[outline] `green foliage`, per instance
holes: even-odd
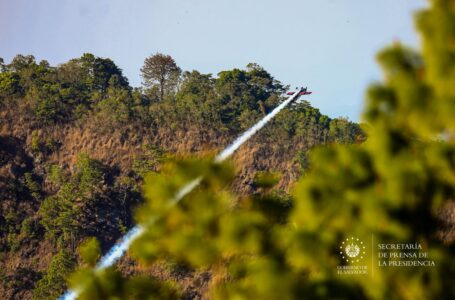
[[[24,176],[25,185],[29,191],[31,195],[35,200],[39,201],[41,198],[41,187],[38,183],[33,177],[33,174],[31,173],[25,173]]]
[[[280,175],[276,173],[262,172],[258,172],[255,176],[253,184],[258,187],[265,188],[270,188],[277,184],[280,178]]]
[[[182,73],[172,58],[162,55],[160,59],[147,58],[143,70],[145,88],[132,89],[120,69],[109,59],[86,54],[54,67],[46,61],[37,62],[32,55],[17,55],[9,65],[0,60],[0,101],[8,120],[15,120],[17,116],[28,124],[23,130],[33,130],[27,142],[37,163],[56,158],[51,155],[61,145],[47,134],[53,130],[78,126],[104,134],[120,133],[130,137],[136,135],[135,144],[151,132],[158,139],[165,135],[172,139],[181,136],[173,133],[198,133],[200,141],[194,141],[195,147],[218,146],[236,135],[265,115],[283,100],[281,95],[286,88],[258,64],[248,64],[244,70],[236,69],[223,71],[216,77],[195,71]],[[217,191],[231,184],[231,171],[205,162],[200,166],[194,162],[179,162],[176,167],[182,169],[180,178],[174,177],[173,168],[162,148],[146,147],[142,153],[134,157],[131,173],[117,177],[117,172],[84,154],[80,155],[74,168],[55,166],[48,167],[42,180],[28,172],[13,193],[30,195],[41,203],[35,218],[26,218],[14,209],[6,210],[4,216],[0,216],[1,234],[10,250],[18,250],[27,237],[40,238],[42,230],[58,249],[74,249],[79,242],[88,236],[96,236],[104,248],[132,225],[132,209],[141,202],[140,185],[144,180],[162,185],[163,200],[188,180],[200,174],[213,174],[213,181],[203,182],[204,191],[211,191],[210,197],[201,196],[197,205],[207,206],[206,223],[196,225],[198,232],[188,238],[163,226],[163,232],[170,232],[167,243],[177,243],[176,246],[161,244],[155,255],[176,256],[173,261],[195,267],[219,263],[220,274],[228,274],[224,281],[230,276],[225,261],[227,242],[222,238],[219,246],[210,246],[205,250],[192,245],[193,240],[202,245],[218,234],[205,236],[202,232],[207,224],[218,224],[213,216],[222,217],[220,210],[232,209],[232,202],[241,202],[229,193]],[[331,119],[323,115],[306,101],[286,109],[256,137],[260,143],[272,145],[273,151],[290,150],[289,145],[306,154],[315,146],[329,142],[346,143],[357,141],[357,134],[363,135],[356,124]],[[244,221],[252,222],[257,231],[245,237],[247,249],[256,247],[257,237],[263,228],[275,223],[284,224],[292,206],[290,200],[272,189],[278,177],[258,174],[254,184],[257,194],[239,208],[256,211],[250,221],[249,212],[241,213],[244,219],[234,220],[239,226],[218,225],[233,235],[232,240],[238,235],[243,239]],[[93,291],[99,288],[106,290],[95,297],[104,298],[106,294],[142,298],[147,293],[156,298],[175,298],[177,286],[138,278],[125,283],[114,271],[105,273],[119,283],[118,288],[104,281],[94,284]],[[154,203],[152,212],[157,213],[169,209],[164,203]],[[88,272],[89,279],[100,280],[103,275]],[[176,224],[186,224],[192,220],[188,217],[184,220],[175,219]],[[189,247],[188,257],[178,255],[185,247]],[[190,216],[195,217],[199,209],[195,205]],[[161,78],[158,66],[166,67]],[[219,204],[217,198],[221,197],[226,201]],[[222,172],[221,178],[215,179],[218,172]]]
[[[124,222],[119,217],[118,222],[118,224],[117,225],[119,230],[122,235],[125,235],[129,230],[124,224]]]
[[[307,151],[300,151],[296,153],[295,160],[298,164],[301,170],[304,172],[309,169],[310,166],[309,155]]]
[[[135,157],[132,167],[132,171],[136,173],[139,177],[144,178],[148,172],[155,172],[158,170],[158,166],[164,161],[166,157],[165,153],[162,149],[154,147],[151,145],[144,145],[143,149],[144,153],[142,155]]]
[[[178,123],[179,122],[198,124],[201,126],[223,126],[219,120],[219,110],[220,104],[217,100],[217,97],[214,89],[215,81],[210,74],[202,74],[197,71],[193,71],[191,72],[184,72],[182,82],[176,95],[176,99],[175,104],[177,111],[174,122]]]
[[[55,299],[59,297],[66,287],[66,279],[73,270],[75,266],[75,260],[68,252],[64,250],[60,250],[52,259],[50,264],[44,276],[37,282],[36,287],[33,292],[33,299],[39,300],[46,299]]]
[[[18,230],[17,225],[19,216],[18,215],[16,211],[12,209],[11,209],[5,214],[4,218],[8,229],[7,231],[10,233],[13,233],[17,231]]]
[[[147,206],[139,211],[139,219],[142,224],[147,224],[149,218],[158,214],[164,216],[153,224],[134,246],[133,252],[141,261],[150,262],[166,257],[175,261],[197,267],[222,266],[233,280],[227,280],[234,289],[217,287],[218,296],[225,293],[227,298],[235,297],[265,299],[286,299],[291,290],[290,283],[296,287],[304,282],[304,278],[297,280],[298,276],[293,277],[284,273],[286,265],[280,258],[283,254],[277,244],[280,225],[273,224],[284,220],[290,209],[289,202],[280,204],[279,198],[270,196],[245,202],[233,209],[231,204],[235,198],[223,189],[232,181],[232,171],[227,171],[226,166],[221,167],[207,163],[192,163],[179,164],[177,169],[170,170],[174,177],[154,178],[146,182],[145,195],[149,201]],[[181,181],[173,178],[183,178],[190,170],[197,170],[207,178],[198,190],[184,198],[178,206],[171,209],[166,208],[170,197],[177,189],[176,183]],[[246,284],[241,293],[233,291]]]
[[[96,263],[100,255],[100,245],[96,238],[90,238],[81,245],[78,250],[85,266],[71,276],[70,281],[73,286],[83,287],[82,292],[77,299],[138,299],[176,299],[178,295],[175,284],[163,282],[159,282],[156,280],[144,277],[133,277],[127,280],[121,277],[120,272],[110,269],[99,271],[92,271],[91,269]]]
[[[28,110],[41,127],[50,127],[56,124],[80,120],[81,124],[87,122],[102,133],[118,130],[126,131],[128,127],[145,128],[151,125],[156,129],[165,129],[169,131],[184,130],[193,130],[205,135],[207,132],[216,134],[235,135],[248,127],[282,101],[281,95],[286,88],[259,65],[252,63],[248,64],[244,70],[236,69],[223,71],[218,74],[218,78],[213,78],[211,74],[202,74],[196,71],[182,73],[171,56],[157,54],[146,58],[142,71],[145,88],[132,89],[120,69],[109,59],[102,58],[87,53],[80,57],[53,68],[45,60],[37,64],[34,57],[19,55],[8,65],[4,65],[4,71],[0,73],[0,94],[11,100],[5,102],[12,109],[22,100],[27,103],[21,109]],[[332,124],[330,119],[306,103],[295,105],[293,109],[285,111],[269,132],[269,136],[293,136],[300,133],[300,139],[309,136],[308,148],[327,141],[344,142],[354,140],[361,132],[356,124],[336,121]],[[42,153],[50,153],[52,149],[42,148],[43,143],[39,148]],[[282,132],[283,125],[287,132]],[[329,123],[331,127],[329,136]]]
[[[86,264],[90,267],[94,267],[96,263],[100,256],[101,251],[99,241],[95,238],[94,237],[87,240],[78,248],[79,254],[85,264]]]
[[[41,144],[39,135],[37,131],[33,131],[31,135],[31,141],[30,146],[31,144],[31,149],[34,153],[38,153],[41,152]]]
[[[373,85],[368,91],[364,117],[368,125],[368,141],[359,145],[333,145],[315,150],[311,155],[311,166],[297,184],[291,200],[271,194],[259,195],[239,201],[225,188],[232,183],[232,168],[205,162],[186,161],[164,166],[161,174],[151,174],[146,178],[144,192],[147,202],[138,212],[137,221],[146,227],[146,231],[133,246],[132,254],[144,264],[166,259],[194,268],[208,269],[226,276],[210,289],[210,296],[216,299],[448,299],[455,297],[453,281],[455,274],[454,248],[436,238],[438,214],[443,205],[455,198],[455,152],[453,116],[455,112],[454,66],[455,8],[451,0],[434,0],[431,7],[417,17],[424,39],[423,56],[398,44],[381,52],[377,57],[385,73],[385,82]],[[337,276],[337,266],[344,264],[336,251],[345,236],[354,236],[369,242],[372,234],[376,243],[420,243],[437,264],[432,268],[382,268],[372,265],[374,276]],[[257,103],[251,95],[249,72],[234,70],[220,74],[216,87],[227,110],[223,112],[222,122],[233,122],[240,113],[231,113],[241,107],[255,111]],[[315,130],[328,130],[326,138],[336,141],[358,141],[358,129],[346,120],[340,119],[331,122],[316,110],[302,104],[290,109],[293,114],[306,114],[308,123],[317,125],[306,131],[316,136]],[[108,272],[93,277],[85,285],[91,288],[84,293],[85,298],[111,295],[127,299],[120,291],[126,283]],[[200,176],[204,178],[200,186],[175,206],[170,205],[174,194],[189,181]],[[278,119],[288,125],[286,131],[290,136],[306,130],[300,124]],[[375,260],[369,250],[365,261]]]
[[[15,252],[20,249],[20,239],[18,234],[16,233],[12,233],[12,232],[7,234],[7,244],[9,247],[10,251]]]
[[[124,77],[120,68],[118,68],[112,60],[107,58],[107,59],[96,57],[91,54],[85,53],[80,59],[82,66],[86,72],[87,76],[86,78],[86,82],[92,90],[97,90],[102,92],[106,90],[109,86],[128,87],[128,80]]]
[[[61,167],[57,165],[52,165],[47,169],[48,177],[49,181],[53,184],[59,186],[63,184],[65,180],[65,175]]]
[[[115,129],[128,124],[132,115],[133,101],[130,91],[119,87],[109,87],[105,95],[97,95],[101,100],[95,100],[96,103],[93,107],[98,126],[105,128]]]
[[[44,229],[45,237],[60,249],[69,248],[74,252],[77,244],[90,236],[96,236],[101,243],[111,243],[113,238],[117,237],[131,226],[133,206],[140,202],[140,194],[137,179],[133,177],[124,176],[112,178],[113,170],[83,153],[79,155],[72,173],[65,172],[58,166],[54,165],[47,168],[47,175],[53,194],[45,198],[38,209],[39,223]]]
[[[116,66],[112,60],[96,57],[91,54],[85,54],[80,58],[74,59],[57,67],[51,67],[47,61],[41,61],[38,65],[33,56],[17,55],[9,65],[3,65],[0,75],[0,98],[13,96],[17,98],[25,95],[30,111],[41,125],[48,126],[58,123],[72,120],[76,117],[80,118],[93,108],[93,99],[98,99],[94,95],[98,94],[102,95],[96,102],[106,99],[112,99],[101,106],[118,104],[118,97],[125,98],[119,102],[123,102],[129,98],[123,96],[131,90],[127,80],[123,75],[121,69]],[[113,107],[114,112],[118,115],[124,114],[124,107]],[[109,92],[110,88],[121,92]]]
[[[31,67],[36,65],[35,58],[33,55],[23,55],[20,54],[16,55],[8,66],[7,68],[12,71],[17,72],[24,72],[29,71],[30,67]]]
[[[32,237],[32,238],[36,236],[38,229],[37,222],[32,217],[28,217],[24,219],[21,225],[21,234],[26,237]]]
[[[60,99],[56,96],[49,96],[45,95],[43,98],[39,99],[37,105],[35,109],[35,114],[38,121],[44,124],[50,124],[54,123],[63,118],[62,113],[62,105]]]
[[[329,140],[333,142],[340,143],[352,144],[354,143],[363,142],[364,138],[363,137],[363,133],[358,124],[352,122],[345,118],[338,118],[330,121],[329,130]]]
[[[47,236],[53,239],[59,239],[63,241],[66,241],[74,237],[78,230],[78,213],[79,209],[74,204],[74,198],[76,194],[76,188],[69,184],[62,186],[57,195],[48,197],[44,200],[40,207],[38,212],[41,218],[40,224],[45,228]]]
[[[152,225],[153,230],[147,231],[147,234],[142,236],[141,241],[158,241],[153,244],[147,242],[147,246],[134,248],[140,253],[142,258],[149,259],[172,256],[174,261],[188,263],[188,260],[199,265],[206,265],[213,262],[216,246],[205,242],[213,237],[217,232],[216,228],[221,216],[233,199],[228,193],[218,191],[232,178],[232,169],[213,165],[207,162],[200,163],[193,161],[177,162],[177,169],[171,164],[166,165],[160,175],[149,175],[146,179],[144,190],[145,197],[150,200],[145,207],[138,210],[138,219],[141,224],[148,224],[149,220],[159,216],[164,216]],[[179,188],[198,176],[203,176],[207,178],[201,186],[209,186],[212,193],[203,190],[184,198],[179,206],[171,208],[168,206]],[[214,229],[206,231],[207,226]],[[187,228],[183,231],[177,230],[179,228]],[[198,223],[192,222],[197,217]],[[201,247],[203,244],[208,247]]]
[[[63,242],[74,241],[82,229],[82,224],[80,218],[86,203],[91,202],[96,202],[99,198],[95,195],[103,183],[104,173],[104,168],[98,161],[91,159],[87,154],[80,154],[76,163],[76,171],[71,178],[66,178],[59,168],[54,166],[50,169],[51,173],[51,177],[59,187],[58,192],[54,195],[47,197],[41,205],[38,212],[41,217],[40,222],[45,229],[46,233],[50,238]]]
[[[0,73],[0,97],[15,95],[20,95],[22,89],[20,85],[20,77],[17,73],[11,72],[4,72]]]
[[[30,145],[33,154],[39,158],[41,158],[46,155],[50,154],[58,148],[58,143],[51,138],[50,136],[46,137],[43,137],[37,130],[33,130],[31,134],[31,138]]]
[[[235,69],[230,71],[224,71],[219,73],[215,84],[217,93],[221,104],[220,113],[221,120],[224,124],[228,124],[230,128],[246,128],[252,125],[252,121],[250,117],[253,111],[261,112],[261,103],[265,102],[274,95],[279,95],[284,91],[284,87],[270,75],[270,74],[257,64],[249,64],[246,70]]]
[[[86,154],[82,152],[78,157],[76,164],[76,168],[77,170],[75,175],[79,190],[83,193],[90,193],[100,187],[103,182],[104,178],[104,168],[102,164],[97,161],[92,159]]]

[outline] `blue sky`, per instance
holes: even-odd
[[[396,40],[417,47],[418,37],[414,30],[412,12],[427,5],[425,0],[283,0],[279,1],[263,0],[51,0],[0,0],[0,56],[8,62],[17,54],[33,54],[38,60],[45,59],[52,64],[61,63],[89,52],[98,56],[111,58],[121,67],[133,86],[139,86],[141,82],[140,71],[144,58],[153,53],[160,52],[173,56],[182,69],[215,74],[222,70],[245,67],[248,62],[256,62],[285,84],[306,85],[316,93],[307,99],[330,117],[345,116],[357,121],[361,112],[364,92],[368,84],[382,77],[374,58],[377,51]]]

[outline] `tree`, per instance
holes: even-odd
[[[77,171],[74,175],[75,180],[76,178],[78,188],[83,194],[89,198],[95,191],[99,189],[103,183],[105,174],[105,167],[98,161],[90,158],[87,154],[83,153],[78,155],[77,161],[75,166]]]
[[[105,97],[111,87],[129,91],[130,89],[127,78],[123,74],[122,70],[110,59],[97,57],[89,53],[85,53],[82,57],[70,60],[69,62],[59,65],[55,73],[54,83],[58,83],[59,87],[58,91],[61,99],[66,105],[69,111],[77,108],[81,111],[84,107],[88,110],[93,104],[95,105]]]
[[[222,122],[232,128],[247,128],[252,125],[253,120],[257,119],[260,115],[267,111],[267,107],[263,104],[271,98],[279,96],[284,90],[283,85],[272,77],[267,71],[257,64],[249,63],[245,70],[236,69],[219,72],[216,81],[216,89],[221,106],[220,113]]]
[[[128,123],[132,115],[133,99],[130,91],[116,86],[112,84],[107,90],[104,96],[101,97],[101,100],[97,101],[93,108],[94,112],[97,117],[95,120],[100,128],[111,130],[115,130]],[[114,76],[110,79],[116,78]]]
[[[90,80],[89,78],[91,72],[85,67],[80,58],[76,59],[73,59],[56,67],[55,81],[59,82],[60,88],[60,92],[62,99],[71,109],[79,106],[79,110],[83,107],[88,109],[92,103],[91,98],[93,90],[89,85]]]
[[[285,91],[287,87],[284,86],[269,73],[261,66],[256,63],[249,63],[246,67],[247,74],[250,76],[249,83],[253,88],[255,94],[258,99],[265,102],[268,98],[274,94],[281,93]]]
[[[59,98],[58,95],[49,95],[49,94],[44,97],[38,100],[38,102],[35,108],[35,117],[40,123],[44,125],[48,125],[56,122],[64,118],[64,107]]]
[[[112,60],[108,58],[104,58],[96,57],[92,54],[86,53],[78,60],[85,74],[85,82],[92,91],[97,91],[103,93],[107,90],[111,77],[115,76],[117,77],[116,81],[118,85],[127,88],[128,86],[128,80],[123,76],[122,71]]]
[[[53,256],[48,268],[44,276],[37,282],[35,290],[33,292],[33,299],[41,300],[44,299],[55,299],[60,296],[63,291],[66,287],[66,280],[67,276],[71,273],[76,265],[75,259],[65,250],[61,250],[54,256]]]
[[[176,106],[179,111],[175,122],[187,122],[193,124],[197,124],[201,126],[210,126],[219,128],[222,124],[218,121],[220,120],[219,115],[220,104],[215,93],[215,80],[213,79],[211,74],[202,74],[196,70],[191,72],[184,72],[182,82],[176,97]]]
[[[59,187],[58,192],[54,195],[47,197],[40,206],[38,213],[41,218],[40,222],[45,229],[46,235],[55,241],[63,242],[63,244],[71,242],[74,247],[74,241],[78,238],[80,233],[86,233],[88,228],[84,212],[90,205],[96,206],[100,200],[98,195],[104,181],[105,169],[103,165],[97,161],[92,159],[86,154],[79,154],[76,164],[75,173],[71,177],[63,175],[59,169],[51,168],[51,172],[60,174],[52,174],[51,179],[54,179]]]
[[[22,91],[22,88],[20,84],[20,77],[17,73],[13,72],[3,72],[1,73],[0,74],[0,96],[3,96],[20,95]]]
[[[143,155],[135,156],[133,162],[132,166],[132,170],[138,177],[143,179],[148,173],[153,172],[157,172],[160,164],[165,160],[166,154],[163,149],[155,147],[151,145],[143,145]]]
[[[77,188],[71,184],[64,184],[57,195],[48,197],[44,200],[39,209],[38,213],[41,218],[40,222],[46,232],[46,236],[57,242],[57,241],[62,243],[73,242],[77,236],[80,229],[80,225],[78,221],[80,210],[75,204],[75,197],[77,197]]]
[[[181,70],[171,56],[159,53],[146,57],[143,67],[141,68],[142,76],[144,81],[143,84],[148,88],[158,87],[159,95],[159,100],[163,101],[164,97],[173,91],[177,85]]]
[[[350,144],[361,141],[362,137],[362,133],[358,124],[352,122],[347,118],[337,118],[332,120],[331,119],[329,133],[331,141],[338,143],[346,143]]]
[[[32,55],[23,55],[20,54],[16,55],[8,66],[8,70],[16,72],[21,72],[28,69],[32,66],[36,65],[35,57]]]

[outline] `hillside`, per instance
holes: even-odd
[[[0,299],[24,299],[54,297],[64,289],[63,276],[75,267],[77,246],[88,237],[97,237],[105,251],[133,224],[132,211],[142,201],[141,188],[144,176],[149,172],[160,172],[163,163],[181,157],[214,155],[283,100],[282,95],[287,88],[257,64],[249,64],[245,70],[236,69],[220,72],[216,77],[194,71],[183,73],[170,57],[159,54],[146,59],[142,73],[145,85],[141,88],[132,88],[120,70],[112,60],[86,54],[58,66],[51,66],[46,61],[36,62],[33,56],[18,55],[7,65],[0,59],[0,275],[3,283],[0,288]],[[280,179],[275,189],[284,195],[309,166],[308,151],[319,145],[337,143],[361,143],[365,138],[358,125],[343,118],[332,119],[322,114],[307,101],[293,105],[282,113],[236,153],[233,160],[236,176],[231,188],[234,193],[242,197],[262,192],[255,179],[264,172],[280,173]],[[124,267],[131,263],[123,261],[124,273],[138,273],[142,267]],[[165,74],[152,73],[159,64],[168,66]],[[191,297],[195,289],[189,282],[186,297]],[[154,274],[166,272],[157,267]],[[195,274],[192,280],[205,274]],[[59,274],[50,279],[51,272]]]

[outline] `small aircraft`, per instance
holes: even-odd
[[[307,87],[303,88],[302,86],[299,90],[299,88],[295,88],[300,91],[298,91],[299,95],[309,95],[313,93],[310,91],[308,91]],[[290,91],[285,94],[289,95],[293,95],[297,92],[292,92]]]

